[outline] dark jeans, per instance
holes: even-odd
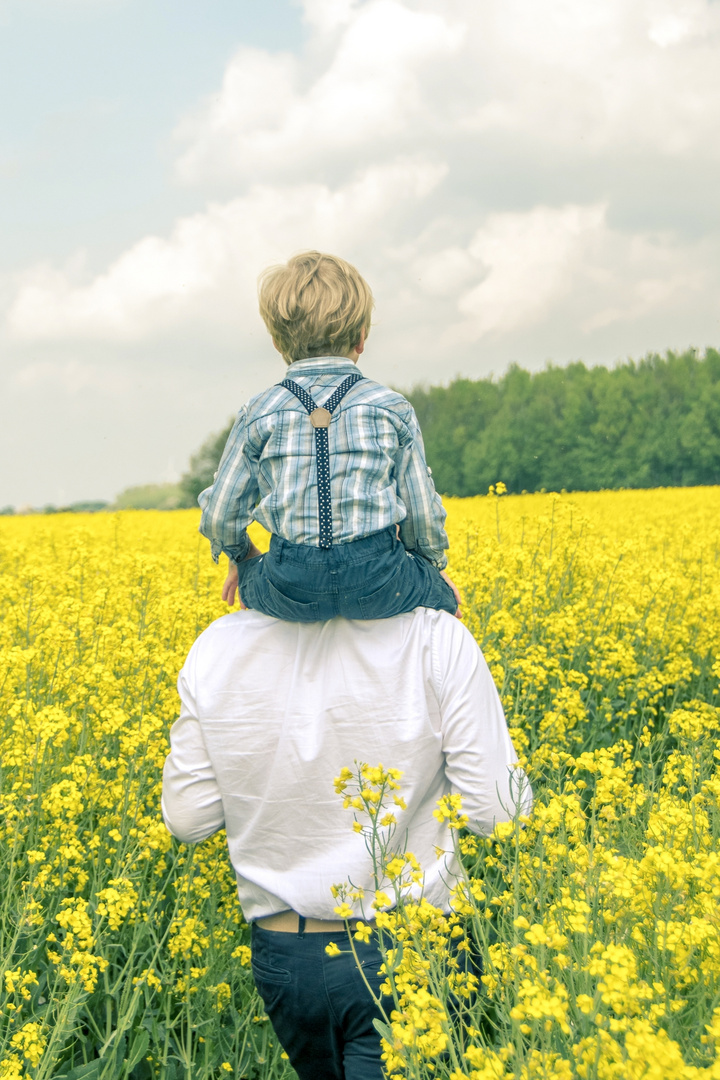
[[[381,1017],[350,950],[347,933],[343,931],[298,934],[265,930],[252,925],[252,968],[257,988],[277,1036],[301,1080],[383,1080],[380,1037],[372,1021]],[[368,944],[353,940],[365,976],[377,997],[384,978],[378,974],[383,959],[376,944],[373,938]],[[324,949],[332,940],[344,953],[330,957]],[[385,998],[390,1007],[393,999]]]
[[[272,535],[269,553],[238,563],[239,591],[245,606],[286,621],[310,622],[327,620],[337,616],[353,619],[387,618],[422,606],[455,614],[457,606],[452,590],[440,575],[439,571],[422,557],[406,551],[392,528],[325,550],[315,546],[294,544]]]

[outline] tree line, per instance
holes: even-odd
[[[720,351],[708,348],[702,356],[696,350],[647,356],[638,362],[629,361],[610,369],[575,363],[561,368],[552,366],[532,374],[514,365],[499,379],[457,379],[447,387],[414,388],[407,396],[416,410],[437,489],[444,494],[463,496],[486,493],[490,485],[501,479],[511,492],[550,490],[589,490],[720,484]]]
[[[514,364],[501,378],[455,379],[448,387],[416,387],[406,393],[417,413],[437,491],[461,497],[487,493],[489,486],[503,480],[510,492],[562,491],[720,484],[720,351],[709,347],[702,355],[696,349],[649,355],[637,362],[629,360],[612,368],[575,363],[531,373]],[[62,510],[140,508],[170,509],[196,506],[198,493],[211,484],[232,424],[231,420],[223,430],[210,435],[194,455],[178,484],[146,485],[125,490],[113,504],[79,503]],[[13,513],[13,507],[5,507],[0,513]]]

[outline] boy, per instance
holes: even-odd
[[[251,399],[241,410],[231,432],[213,486],[200,493],[201,532],[211,540],[214,560],[223,551],[231,561],[222,596],[232,606],[237,588],[242,605],[288,621],[322,621],[338,615],[356,619],[385,618],[423,606],[458,613],[459,594],[443,570],[446,564],[445,513],[426,466],[421,434],[411,405],[400,395],[364,377],[355,367],[369,331],[373,299],[369,287],[354,267],[337,257],[312,251],[292,257],[286,265],[270,268],[260,276],[260,311],[276,347],[289,366],[286,379]],[[255,518],[272,534],[269,552],[262,556],[247,535],[247,526]]]

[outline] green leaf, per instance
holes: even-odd
[[[57,1076],[55,1080],[96,1080],[99,1074],[101,1062],[97,1059],[93,1061],[74,1068],[70,1072]]]
[[[394,1039],[393,1033],[390,1026],[379,1019],[375,1018],[373,1021],[373,1025],[380,1035],[388,1041],[393,1043]]]
[[[142,1029],[136,1035],[126,1061],[126,1066],[130,1071],[141,1059],[146,1054],[149,1044],[149,1035],[147,1030]]]

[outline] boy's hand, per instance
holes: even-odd
[[[445,571],[440,571],[441,576],[451,588],[456,600],[458,606],[455,614],[458,619],[461,619],[461,596],[456,586],[449,576]]]
[[[228,606],[233,606],[235,602],[235,596],[238,584],[238,573],[237,564],[229,558],[228,574],[224,583],[222,591],[222,600],[227,602]],[[250,559],[261,555],[262,553],[251,540],[249,549],[245,559]],[[237,598],[241,608],[246,611],[246,607],[238,591]]]
[[[238,573],[237,564],[229,560],[228,574],[225,580],[222,591],[222,600],[227,602],[228,606],[233,606],[235,602],[235,598],[238,582]]]

